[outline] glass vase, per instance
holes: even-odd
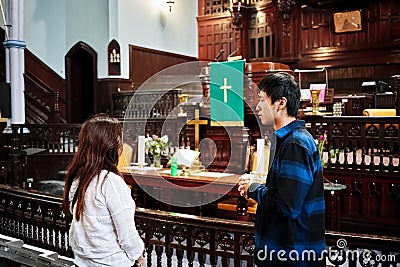
[[[159,154],[154,154],[153,157],[153,167],[160,168],[161,166],[161,155]]]

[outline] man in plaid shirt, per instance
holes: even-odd
[[[304,127],[304,121],[295,119],[300,106],[300,91],[293,76],[289,74],[280,72],[267,76],[259,83],[260,93],[260,100],[256,109],[262,123],[267,125],[272,119],[275,131],[271,139],[271,163],[265,184],[252,183],[248,176],[242,178],[239,184],[239,190],[243,196],[248,196],[258,202],[255,225],[255,262],[257,266],[326,266],[325,259],[325,208],[321,160],[313,138]]]

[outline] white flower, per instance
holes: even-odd
[[[168,137],[169,136],[165,135],[161,137],[161,141],[166,144],[168,143]]]
[[[167,153],[166,149],[168,146],[168,136],[166,135],[160,138],[158,136],[154,135],[151,136],[153,137],[147,137],[145,140],[145,142],[146,152],[155,155],[167,155]]]

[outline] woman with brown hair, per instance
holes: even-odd
[[[105,114],[98,114],[91,117],[84,122],[79,135],[79,148],[68,167],[64,192],[63,207],[65,212],[73,215],[69,235],[70,245],[74,253],[74,263],[80,267],[89,266],[131,266],[136,262],[137,266],[143,264],[143,258],[144,244],[136,229],[134,219],[135,203],[131,196],[130,191],[117,168],[118,158],[122,151],[122,127],[118,120]]]

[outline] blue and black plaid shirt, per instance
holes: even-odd
[[[255,225],[255,262],[257,266],[326,266],[325,259],[321,259],[321,254],[325,249],[325,203],[324,199],[322,166],[319,154],[313,138],[304,127],[304,121],[297,120],[275,132],[271,147],[275,147],[275,152],[272,164],[266,179],[266,184],[252,184],[249,189],[248,195],[258,202]]]

